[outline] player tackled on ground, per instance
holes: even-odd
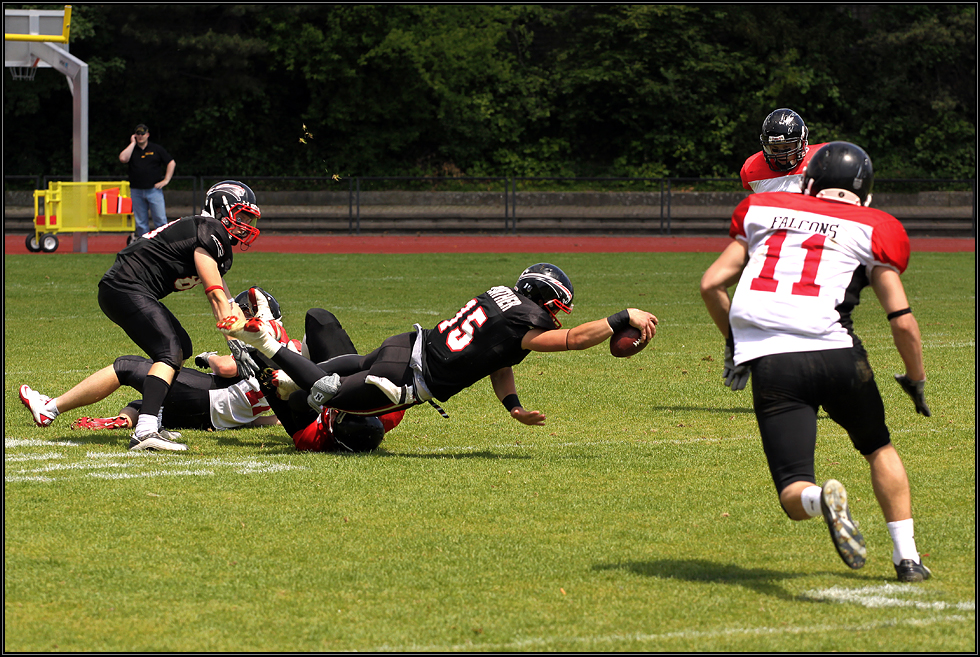
[[[230,316],[217,325],[228,335],[251,344],[289,375],[301,389],[310,391],[309,403],[316,408],[327,407],[358,415],[377,416],[425,402],[443,401],[488,376],[496,395],[513,418],[527,425],[542,425],[546,417],[539,411],[525,409],[518,398],[513,370],[531,351],[548,352],[588,349],[605,341],[618,329],[631,325],[640,330],[644,342],[655,336],[658,319],[650,313],[633,308],[568,329],[562,329],[556,313],[572,311],[573,287],[567,276],[556,265],[541,263],[529,267],[520,275],[515,286],[497,286],[469,300],[455,315],[426,330],[416,323],[414,331],[388,337],[379,348],[364,356],[352,354],[338,357],[320,365],[279,348],[267,326],[259,320],[242,321]]]

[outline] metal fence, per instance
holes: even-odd
[[[397,176],[374,177],[298,176],[262,176],[210,175],[205,176],[173,176],[172,183],[189,182],[192,192],[192,206],[195,214],[207,188],[217,182],[232,179],[242,181],[261,191],[265,188],[280,189],[299,186],[308,191],[326,191],[327,186],[346,186],[348,206],[348,229],[351,234],[360,234],[362,201],[361,196],[364,186],[383,182],[386,190],[395,191],[424,186],[431,191],[446,191],[447,186],[465,187],[485,183],[503,186],[501,197],[504,233],[517,233],[520,195],[562,185],[597,187],[590,191],[610,191],[614,186],[620,189],[642,187],[659,190],[660,204],[660,234],[671,235],[673,200],[677,185],[723,187],[731,184],[729,191],[745,192],[738,178],[704,178],[682,177],[647,178],[585,177],[423,177]],[[876,188],[896,186],[907,189],[922,188],[935,190],[952,186],[968,186],[972,194],[972,235],[976,237],[976,179],[896,179],[882,178],[875,180]],[[46,189],[50,181],[71,180],[71,176],[54,176],[4,175],[5,187],[10,183],[33,184],[35,189]],[[89,176],[92,181],[119,179],[112,176]]]

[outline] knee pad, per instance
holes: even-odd
[[[358,352],[337,318],[327,310],[315,308],[309,310],[306,315],[305,324],[306,331],[303,342],[304,346],[303,355],[315,361],[345,354],[354,354]]]
[[[121,385],[127,386],[138,390],[142,390],[142,385],[150,369],[151,363],[148,359],[139,356],[131,355],[117,357],[113,364],[113,369]]]

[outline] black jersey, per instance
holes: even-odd
[[[423,375],[427,386],[436,399],[443,401],[499,369],[520,363],[530,352],[520,346],[527,331],[536,328],[548,330],[555,328],[554,319],[542,307],[508,287],[497,286],[469,301],[455,316],[440,323],[434,329],[423,330]]]
[[[156,183],[164,179],[167,166],[174,159],[161,145],[148,141],[145,148],[140,148],[138,144],[135,145],[128,163],[128,169],[130,185],[132,189],[152,189]]]
[[[233,258],[231,236],[218,219],[202,216],[188,216],[173,221],[138,238],[117,254],[114,264],[99,283],[120,291],[150,295],[159,300],[173,292],[187,290],[201,283],[194,262],[194,251],[200,246],[211,255],[217,263],[219,272],[223,276],[230,270]]]

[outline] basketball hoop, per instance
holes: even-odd
[[[39,58],[35,58],[33,64],[30,66],[17,66],[9,67],[13,81],[34,81]]]

